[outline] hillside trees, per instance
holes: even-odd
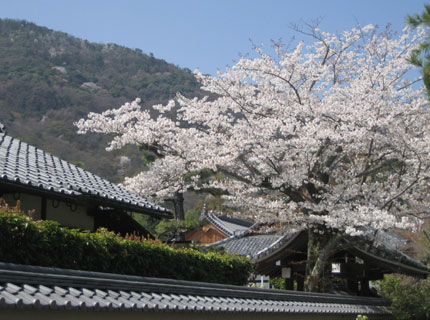
[[[8,129],[8,133],[70,162],[81,161],[87,169],[111,181],[121,181],[125,175],[132,175],[141,170],[140,155],[134,146],[106,155],[104,147],[109,138],[90,134],[84,137],[77,135],[73,123],[90,112],[101,112],[130,100],[138,96],[145,100],[146,106],[158,103],[164,103],[175,96],[176,91],[181,91],[184,95],[191,96],[201,95],[198,84],[190,70],[180,68],[163,60],[139,51],[110,43],[106,44],[94,43],[21,20],[0,19],[0,103],[1,121]],[[129,165],[121,166],[119,158],[126,155],[131,161]]]
[[[204,90],[214,94],[215,98],[187,98],[180,94],[166,105],[152,106],[159,114],[154,116],[140,106],[138,99],[117,109],[89,115],[77,123],[80,133],[95,132],[109,134],[112,138],[108,150],[118,149],[128,144],[144,145],[160,156],[146,170],[124,182],[128,188],[143,195],[161,198],[192,188],[218,188],[228,192],[224,196],[230,203],[277,230],[308,228],[309,236],[305,286],[308,291],[326,291],[330,289],[328,260],[333,249],[342,245],[342,234],[358,236],[371,230],[395,227],[406,228],[413,227],[419,218],[428,212],[428,199],[430,151],[430,115],[424,90],[413,85],[415,80],[408,77],[410,52],[424,39],[420,27],[415,34],[405,31],[397,36],[388,31],[378,32],[372,25],[337,34],[330,34],[314,28],[309,33],[314,41],[310,46],[300,43],[290,51],[276,43],[276,56],[271,56],[257,48],[257,58],[242,58],[231,68],[215,76],[194,73]],[[216,179],[206,179],[203,184],[199,176],[205,169],[217,174]],[[163,114],[176,110],[177,120],[171,120]]]

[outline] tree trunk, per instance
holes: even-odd
[[[324,228],[310,228],[308,231],[308,236],[307,259],[305,281],[305,291],[312,292],[329,292],[332,288],[331,263],[330,258],[334,253],[336,246],[340,244],[339,236],[330,232]]]
[[[176,220],[179,221],[183,221],[185,220],[184,205],[184,197],[182,192],[175,192],[174,199],[174,203]]]

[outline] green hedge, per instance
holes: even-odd
[[[0,261],[12,263],[113,273],[153,277],[242,285],[246,284],[251,268],[251,262],[244,258],[210,252],[203,253],[190,249],[174,249],[166,245],[121,238],[112,233],[105,231],[92,233],[61,227],[58,223],[51,221],[33,221],[26,217],[15,214],[0,212]]]

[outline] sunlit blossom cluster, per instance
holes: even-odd
[[[92,114],[76,123],[80,133],[97,132],[114,135],[107,150],[117,149],[129,144],[152,146],[161,157],[153,162],[148,169],[124,182],[126,187],[145,196],[161,199],[171,196],[174,192],[205,187],[220,188],[228,192],[227,200],[260,221],[274,221],[293,226],[323,225],[355,235],[360,233],[361,227],[372,227],[382,229],[393,227],[412,228],[415,218],[427,213],[430,172],[430,114],[424,92],[408,74],[412,67],[407,60],[411,51],[423,38],[422,30],[412,33],[406,29],[398,36],[385,31],[380,34],[372,25],[338,34],[324,33],[317,29],[313,30],[314,44],[307,46],[303,43],[287,51],[278,46],[276,57],[267,54],[257,48],[258,58],[242,58],[231,68],[214,76],[194,72],[204,90],[212,93],[216,98],[188,98],[180,94],[166,105],[153,106],[157,116],[137,100],[101,114]],[[188,172],[197,172],[204,169],[210,169],[218,173],[218,178],[199,181],[197,173],[192,179],[186,178]],[[176,119],[167,116],[165,112],[176,113]]]

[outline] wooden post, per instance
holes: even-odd
[[[285,281],[285,289],[288,290],[294,290],[294,280],[291,278],[286,278]]]
[[[353,279],[349,279],[347,280],[348,286],[348,288],[352,293],[357,294],[359,293],[358,282],[358,281]]]
[[[304,276],[300,275],[296,278],[297,284],[297,291],[304,291]]]
[[[46,220],[47,204],[47,200],[44,196],[41,201],[41,220]]]
[[[370,296],[371,291],[370,290],[369,284],[369,280],[365,278],[360,281],[361,286],[360,295],[363,296]]]
[[[177,221],[181,221],[185,220],[184,205],[184,197],[182,192],[175,192],[174,202],[176,219]]]

